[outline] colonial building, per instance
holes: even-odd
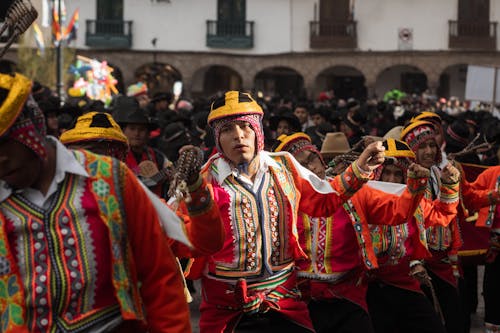
[[[497,22],[500,17],[500,1],[480,0],[425,0],[413,1],[391,0],[108,0],[71,0],[66,3],[68,15],[78,8],[80,12],[80,25],[77,38],[70,46],[77,48],[79,54],[107,61],[120,73],[126,86],[141,79],[146,80],[152,90],[170,89],[174,81],[182,81],[185,93],[192,96],[208,96],[220,90],[233,89],[261,91],[265,94],[290,94],[314,97],[320,92],[333,89],[337,96],[363,98],[374,95],[381,96],[390,89],[398,88],[409,93],[419,93],[427,89],[443,97],[456,96],[463,99],[468,64],[499,66]]]

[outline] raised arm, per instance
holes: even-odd
[[[370,178],[373,170],[379,166],[384,160],[384,148],[380,142],[374,142],[367,147],[362,153],[357,161],[353,162],[345,171],[330,181],[331,190],[327,191],[318,191],[318,186],[314,186],[314,180],[308,179],[300,176],[297,180],[301,193],[300,210],[305,213],[313,217],[328,216],[332,215],[344,202],[355,194]]]
[[[373,188],[368,185],[362,188],[351,200],[354,207],[361,220],[369,224],[377,224],[396,225],[409,222],[416,210],[424,194],[428,179],[429,174],[428,170],[416,164],[412,164],[408,169],[407,185],[400,194],[393,194],[388,191]],[[389,185],[395,185],[391,183],[385,183]]]
[[[425,198],[421,201],[421,205],[424,216],[426,228],[432,226],[438,225],[447,226],[456,217],[459,200],[459,192],[460,184],[459,180],[460,176],[459,172],[455,167],[449,164],[442,170],[441,177],[440,197],[433,201]]]
[[[482,172],[473,183],[467,182],[462,176],[461,186],[462,196],[464,203],[468,209],[475,211],[487,206],[499,204],[500,200],[500,187],[498,186],[500,175],[500,166],[493,166]]]

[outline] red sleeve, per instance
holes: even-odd
[[[359,170],[359,168],[355,162],[345,170],[342,174],[338,175],[329,183],[335,192],[324,194],[317,192],[308,181],[299,176],[297,180],[301,197],[299,209],[301,211],[312,217],[319,217],[330,216],[334,214],[338,208],[340,208],[344,202],[355,194],[369,178]]]
[[[124,192],[124,204],[127,221],[127,229],[138,279],[141,284],[140,292],[145,307],[149,332],[154,333],[180,333],[191,332],[189,317],[189,311],[184,293],[184,288],[179,267],[171,250],[164,232],[161,228],[156,212],[149,199],[131,171],[127,169],[126,182]]]
[[[224,236],[225,236],[219,209],[214,200],[213,187],[200,177],[203,182],[190,192],[192,202],[189,203],[183,202],[176,213],[184,220],[187,234],[190,241],[193,246],[193,249],[179,242],[173,242],[172,248],[176,256],[181,257],[196,257],[213,254],[221,249],[224,243]]]
[[[459,200],[459,183],[454,184],[441,184],[440,193],[440,197],[433,201],[425,198],[421,200],[421,205],[424,216],[426,228],[437,225],[448,226],[456,216]]]
[[[375,224],[396,225],[405,223],[410,221],[414,214],[424,194],[425,186],[427,183],[427,178],[408,178],[408,182],[407,186],[401,195],[395,195],[365,186],[353,196],[352,200],[357,212],[362,220],[369,224]]]
[[[365,186],[351,199],[357,212],[360,216],[362,220],[369,224],[375,224],[396,225],[405,223],[409,221],[409,217],[412,216],[416,208],[415,204],[418,204],[418,199],[405,190],[400,196],[386,193],[382,191]]]
[[[500,192],[495,188],[497,179],[500,175],[500,166],[497,166],[488,168],[477,177],[476,181],[472,183],[468,182],[464,179],[462,180],[461,185],[462,196],[465,206],[472,211],[477,211],[482,208],[500,202]]]

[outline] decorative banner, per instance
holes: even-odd
[[[97,60],[81,56],[77,56],[77,60],[75,65],[71,65],[69,71],[74,75],[75,81],[73,86],[68,92],[71,97],[80,97],[87,96],[89,99],[102,101],[106,106],[109,106],[111,102],[113,94],[119,94],[116,88],[117,80],[112,76],[113,68],[107,65],[107,61],[100,62]]]
[[[67,26],[64,30],[63,35],[63,39],[68,41],[69,42],[72,40],[76,40],[78,27],[79,23],[79,9],[77,8],[74,12]]]
[[[64,26],[66,19],[66,9],[64,0],[56,0],[53,2],[52,13],[52,32],[54,43],[57,47],[62,38],[62,27]],[[59,9],[61,9],[61,13],[59,13]]]
[[[38,52],[39,54],[43,55],[45,51],[45,44],[43,34],[40,28],[36,22],[34,22],[33,25],[34,36],[35,42],[37,46]]]

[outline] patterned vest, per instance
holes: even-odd
[[[234,279],[244,277],[248,279],[261,279],[263,274],[273,274],[291,267],[297,254],[298,245],[295,216],[297,216],[297,204],[299,195],[294,183],[291,173],[286,171],[287,160],[283,159],[279,162],[284,164],[281,169],[270,167],[270,172],[266,172],[258,189],[255,194],[231,174],[227,177],[222,184],[212,181],[217,203],[220,209],[222,218],[225,222],[226,241],[222,250],[212,256],[212,262],[209,266],[209,275],[224,279]],[[218,171],[215,163],[211,163],[209,167],[205,172],[209,172],[216,176]]]
[[[73,151],[75,156],[89,174],[88,178],[67,174],[58,191],[51,208],[43,214],[20,196],[13,195],[0,205],[0,319],[2,332],[54,331],[56,324],[59,331],[69,331],[90,327],[103,318],[120,315],[125,319],[144,320],[137,282],[131,262],[132,253],[127,238],[127,233],[124,213],[120,205],[125,171],[122,164],[114,160],[84,151]],[[96,313],[91,307],[91,301],[83,297],[85,285],[81,282],[95,279],[95,263],[84,255],[89,252],[81,248],[95,246],[92,242],[83,238],[89,233],[84,224],[78,223],[83,207],[73,207],[77,182],[84,182],[83,187],[90,189],[92,205],[94,209],[93,218],[101,224],[109,245],[103,247],[107,253],[111,266],[107,271],[112,277],[112,284],[119,307],[112,307]],[[16,243],[23,245],[11,250],[8,238],[8,229],[15,225],[28,228],[20,234],[27,235]],[[71,323],[72,315],[77,313],[77,309],[90,312],[79,321]],[[57,320],[64,303],[65,321]],[[26,260],[18,261],[20,254],[32,256]],[[27,313],[27,308],[37,308],[33,313]],[[62,254],[60,248],[61,244],[65,245]],[[70,294],[63,294],[67,290],[72,290]]]

